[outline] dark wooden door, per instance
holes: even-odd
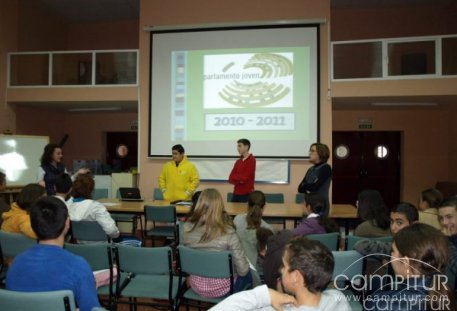
[[[119,172],[128,171],[132,167],[137,167],[138,163],[138,136],[137,132],[108,132],[106,135],[106,163],[111,166],[113,172]],[[127,149],[126,155],[122,155],[123,153],[121,151],[121,157],[117,151],[118,151],[121,145],[125,145]],[[125,151],[125,147],[123,150]]]
[[[358,131],[342,132],[333,132],[333,181],[332,179],[333,191],[332,202],[336,204],[355,204],[359,192],[365,189],[375,189],[380,191],[389,209],[400,201],[400,182],[401,160],[401,132],[382,132]]]

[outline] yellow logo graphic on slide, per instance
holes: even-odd
[[[243,83],[237,80],[232,81],[219,92],[219,96],[225,101],[233,105],[243,107],[258,107],[267,106],[277,102],[282,99],[290,93],[291,89],[281,83],[262,81],[262,79],[270,81],[275,78],[289,76],[293,75],[293,64],[289,59],[281,55],[268,53],[260,53],[252,56],[243,67],[243,69],[250,69],[255,68],[260,69],[261,73],[257,73],[251,74],[247,73],[243,73],[243,78],[255,78],[260,81],[252,83]],[[224,67],[223,71],[226,72],[235,64],[231,62]]]

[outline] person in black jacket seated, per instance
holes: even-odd
[[[43,154],[40,159],[41,165],[38,172],[38,183],[46,188],[46,193],[50,196],[56,194],[55,187],[55,183],[57,179],[63,174],[67,172],[63,163],[62,162],[63,155],[61,146],[51,143],[45,146]],[[73,182],[78,174],[85,174],[89,172],[89,170],[85,168],[80,168],[72,177]]]
[[[419,223],[415,223],[400,230],[393,238],[391,258],[391,264],[396,276],[388,290],[377,290],[371,295],[367,296],[363,304],[364,310],[410,310],[414,311],[423,310],[456,310],[454,295],[451,291],[445,274],[449,256],[448,251],[448,242],[446,236],[430,225]]]
[[[325,199],[326,205],[323,213],[328,216],[329,208],[329,191],[332,175],[332,171],[331,167],[327,162],[330,156],[330,151],[327,145],[320,143],[314,143],[310,146],[309,153],[309,162],[314,165],[308,169],[304,178],[298,187],[298,192],[302,193],[319,192]]]

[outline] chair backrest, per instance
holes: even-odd
[[[72,253],[80,256],[84,258],[89,264],[93,272],[94,271],[112,268],[112,249],[111,244],[107,243],[95,244],[75,244],[65,243],[65,249]]]
[[[147,205],[144,207],[145,215],[145,219],[150,221],[165,222],[176,222],[176,207],[172,205],[162,206],[153,206]]]
[[[227,202],[232,202],[233,192],[228,192],[227,195]]]
[[[71,311],[76,310],[73,292],[69,290],[64,290],[45,292],[19,292],[0,289],[0,310],[28,311],[32,310],[37,311]]]
[[[156,200],[164,200],[163,194],[161,190],[158,188],[154,188],[153,193],[153,199]]]
[[[333,257],[334,255],[335,265],[332,279],[338,278],[337,279],[341,280],[345,279],[350,281],[353,277],[359,275],[361,276],[363,272],[364,264],[363,256],[359,252],[352,250],[347,251],[332,251]],[[339,275],[343,275],[347,277],[338,277]]]
[[[20,253],[31,247],[37,243],[37,241],[29,238],[23,234],[6,232],[0,229],[0,245],[3,257],[14,257]]]
[[[170,247],[135,247],[123,245],[117,245],[117,253],[118,263],[120,270],[137,274],[147,274],[151,275],[164,274],[170,274],[172,267],[172,251]]]
[[[231,252],[227,251],[214,252],[194,249],[192,248],[180,245],[178,249],[179,262],[181,271],[188,274],[211,278],[233,278],[233,274],[232,257]]]
[[[108,189],[104,188],[102,188],[96,189],[98,188],[94,189],[92,196],[94,200],[97,200],[103,198],[108,198]]]
[[[392,242],[392,236],[388,236],[375,238],[359,237],[361,236],[348,235],[346,241],[346,250],[354,250],[354,247],[357,242],[363,240],[377,241],[388,242]]]
[[[298,204],[304,203],[305,198],[305,194],[301,193],[297,193],[295,197],[295,203]]]
[[[266,203],[284,203],[284,194],[282,193],[265,193]]]
[[[314,240],[317,240],[323,243],[328,249],[332,251],[336,251],[338,250],[339,234],[338,232],[334,232],[330,233],[320,234],[315,234],[307,235],[307,238]]]
[[[110,240],[109,236],[107,236],[105,232],[98,222],[94,221],[71,221],[71,226],[72,234],[73,238],[82,241],[105,241],[105,242]]]

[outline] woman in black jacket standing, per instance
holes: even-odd
[[[298,192],[302,193],[319,192],[325,199],[326,204],[323,213],[324,215],[328,215],[329,211],[329,189],[332,177],[332,168],[327,162],[330,156],[330,151],[327,145],[320,143],[314,143],[310,146],[309,153],[309,162],[314,165],[308,169],[304,178],[298,187]]]

